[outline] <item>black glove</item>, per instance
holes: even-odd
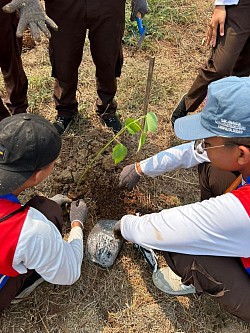
[[[138,182],[140,178],[140,175],[136,172],[135,165],[136,164],[131,164],[124,167],[120,174],[119,178],[119,182],[118,186],[122,188],[125,187],[129,190],[132,190]]]
[[[86,219],[88,211],[86,204],[83,199],[80,199],[78,203],[78,201],[74,201],[71,203],[70,212],[70,220],[71,224],[76,221],[80,223],[81,223],[82,227]]]
[[[141,15],[141,17],[145,17],[143,16],[148,12],[148,8],[147,1],[145,0],[131,0],[131,15],[130,19],[131,21],[135,21],[138,13],[138,11]]]

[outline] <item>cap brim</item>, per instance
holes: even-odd
[[[193,115],[190,115],[177,119],[174,124],[174,130],[177,137],[184,140],[194,140],[206,138],[216,136],[216,134],[212,133],[202,126],[201,112]]]
[[[29,179],[33,173],[32,171],[26,172],[12,172],[8,170],[6,170],[0,169],[0,195],[5,195],[11,193],[21,186],[21,185],[25,183],[27,179]]]

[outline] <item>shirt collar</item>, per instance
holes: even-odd
[[[242,186],[246,184],[249,185],[250,183],[250,177],[249,175],[246,179],[245,181],[242,177]]]
[[[16,196],[14,194],[10,193],[11,194],[2,195],[1,194],[0,199],[2,199],[10,201],[16,203],[20,203],[20,202]]]

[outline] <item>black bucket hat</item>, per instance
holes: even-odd
[[[55,160],[59,155],[61,148],[61,138],[52,124],[47,120],[40,116],[32,114],[27,114],[23,113],[8,117],[0,121],[0,195],[4,195],[10,193],[19,187],[36,171],[46,166]]]

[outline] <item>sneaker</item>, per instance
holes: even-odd
[[[44,280],[36,271],[25,280],[24,284],[19,292],[18,296],[17,294],[13,300],[12,298],[11,304],[16,304],[22,301],[26,298],[34,291],[37,286],[41,284]]]
[[[177,275],[168,267],[164,267],[160,269],[159,269],[155,272],[152,274],[153,281],[156,287],[167,294],[179,296],[184,295],[197,293],[193,285],[185,285],[181,282],[181,278]]]
[[[64,134],[69,128],[72,122],[74,121],[75,117],[73,116],[60,116],[58,115],[55,120],[53,124],[54,126],[57,130],[60,135]]]
[[[183,117],[187,115],[186,107],[185,103],[185,99],[187,94],[184,94],[179,103],[173,112],[171,118],[172,127],[174,128],[174,124],[177,119]]]
[[[104,124],[109,128],[112,129],[115,134],[116,134],[122,129],[122,125],[118,117],[116,116],[118,115],[115,115],[109,118],[105,119],[100,116],[99,116]]]

